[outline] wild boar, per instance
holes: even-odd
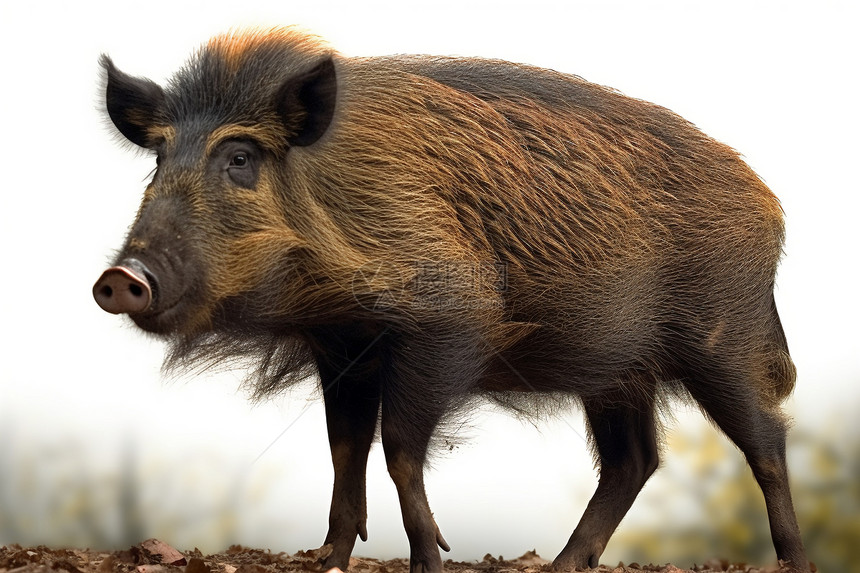
[[[155,154],[157,167],[123,247],[94,287],[94,298],[108,312],[127,313],[138,326],[169,341],[168,366],[208,365],[249,356],[259,365],[249,373],[259,398],[315,372],[320,377],[335,476],[324,566],[346,568],[357,537],[366,539],[365,469],[378,424],[388,469],[399,496],[413,571],[439,572],[443,567],[437,545],[448,550],[425,497],[423,470],[431,442],[440,427],[483,397],[534,414],[572,402],[584,409],[600,477],[597,490],[554,566],[557,570],[596,566],[606,543],[658,463],[657,409],[670,397],[690,398],[742,449],[764,494],[777,556],[799,571],[809,570],[789,492],[785,454],[786,422],[778,404],[792,391],[796,376],[772,293],[784,236],[783,214],[777,198],[732,149],[710,138],[671,111],[566,74],[502,61],[421,56],[346,58],[315,37],[290,28],[227,33],[204,45],[165,87],[124,73],[104,56],[107,113],[121,135]]]

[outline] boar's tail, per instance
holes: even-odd
[[[771,296],[771,309],[772,315],[770,344],[771,348],[767,373],[770,383],[769,396],[774,404],[781,402],[793,391],[796,379],[796,368],[789,353],[786,337],[772,295]]]

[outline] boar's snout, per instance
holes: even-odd
[[[111,267],[104,271],[93,287],[93,295],[97,303],[103,310],[115,314],[133,314],[145,311],[150,307],[153,299],[153,286],[147,276],[149,274],[143,264],[133,259],[129,259],[116,266]]]

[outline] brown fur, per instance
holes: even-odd
[[[522,411],[577,400],[585,409],[601,474],[600,487],[555,567],[592,566],[639,489],[657,465],[657,430],[653,412],[665,394],[691,396],[746,454],[768,501],[777,553],[801,569],[806,566],[785,480],[784,424],[777,404],[793,389],[795,373],[773,300],[773,285],[784,234],[780,202],[736,153],[670,111],[569,75],[497,61],[407,56],[344,59],[314,37],[288,30],[228,34],[212,40],[164,91],[118,72],[108,60],[108,113],[127,138],[157,151],[161,161],[119,260],[133,259],[152,266],[158,294],[152,311],[132,316],[138,324],[172,341],[171,366],[209,365],[251,355],[259,359],[252,374],[258,397],[316,371],[321,376],[336,475],[328,542],[334,549],[325,565],[345,567],[357,534],[364,539],[364,464],[380,411],[383,446],[401,500],[414,568],[441,568],[436,544],[447,547],[428,509],[421,472],[433,431],[480,394]],[[230,181],[226,162],[247,147],[257,173],[250,189]]]

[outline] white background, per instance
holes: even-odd
[[[132,463],[147,484],[146,505],[152,512],[192,510],[184,520],[209,524],[193,534],[178,521],[164,530],[178,546],[219,550],[222,543],[239,542],[289,551],[318,546],[324,537],[332,478],[320,403],[303,389],[253,407],[237,389],[242,373],[208,374],[168,383],[160,376],[161,345],[137,332],[128,321],[103,313],[91,299],[90,287],[123,239],[154,161],[118,146],[100,108],[98,54],[107,51],[122,70],[163,82],[206,38],[235,26],[297,24],[319,33],[346,56],[417,52],[498,57],[573,73],[673,109],[716,138],[736,147],[782,200],[787,216],[788,243],[778,279],[777,300],[799,374],[798,389],[786,406],[801,427],[848,416],[858,405],[860,380],[857,290],[858,162],[858,9],[850,2],[374,2],[7,2],[0,6],[2,85],[0,89],[0,277],[0,430],[7,464],[36,453],[36,497],[63,489],[68,472],[97,477]],[[487,552],[512,557],[534,547],[545,557],[555,556],[569,536],[595,484],[580,414],[534,427],[500,414],[479,416],[466,431],[466,444],[438,459],[428,477],[429,500],[456,559],[479,559]],[[379,557],[408,555],[394,492],[375,447],[369,470],[369,543],[357,545],[357,553]],[[666,503],[665,491],[680,508],[696,502],[658,473],[639,504]],[[59,526],[47,519],[33,525],[33,538],[3,541],[51,542]],[[685,413],[674,427],[676,433],[699,418]],[[245,513],[221,510],[239,498]],[[240,531],[227,540],[222,531]]]

